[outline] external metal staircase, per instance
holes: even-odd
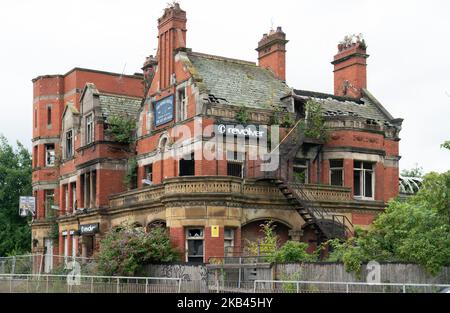
[[[289,168],[292,164],[298,152],[305,144],[305,137],[304,133],[300,128],[301,120],[299,120],[280,143],[274,150],[278,149],[280,157],[280,165],[276,171],[262,172],[262,179],[274,183],[292,206],[296,209],[305,222],[305,226],[312,228],[316,234],[319,243],[331,239],[338,239],[343,240],[352,235],[353,226],[349,219],[344,215],[339,215],[329,211],[321,206],[318,200],[305,193],[303,184],[293,181],[289,175]]]

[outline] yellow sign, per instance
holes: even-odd
[[[218,238],[220,237],[219,232],[219,226],[214,225],[216,226],[211,226],[211,237],[214,238]]]

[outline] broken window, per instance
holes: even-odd
[[[55,210],[53,210],[54,202],[54,196],[55,196],[53,188],[48,190],[45,190],[44,207],[45,205],[45,216],[46,218],[50,218],[55,216]]]
[[[375,179],[374,172],[373,167],[374,169],[374,163],[370,162],[354,161],[354,196],[358,198],[371,200],[374,199],[374,191]]]
[[[148,181],[147,182],[151,183],[153,180],[153,168],[152,164],[151,164],[144,167],[144,179]]]
[[[179,176],[195,176],[195,166],[194,153],[192,153],[192,154],[184,158],[179,161]]]
[[[55,145],[53,144],[49,144],[45,145],[45,165],[46,167],[50,167],[55,165]]]
[[[330,184],[334,186],[343,186],[344,184],[344,171],[343,160],[330,160]]]
[[[186,244],[187,250],[186,261],[190,263],[203,263],[204,259],[204,232],[203,228],[188,228],[186,231]]]
[[[233,177],[244,178],[244,171],[245,153],[234,151],[227,151],[227,175]]]
[[[309,171],[308,169],[309,165],[309,161],[305,159],[297,159],[294,164],[293,166],[294,180],[299,183],[303,184],[307,184],[309,179]]]

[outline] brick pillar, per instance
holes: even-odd
[[[329,160],[324,160],[322,161],[321,182],[323,184],[330,184],[330,171]]]
[[[184,228],[182,227],[170,227],[169,232],[172,245],[178,249],[180,253],[180,258],[182,262],[186,261],[185,252],[186,252],[185,243],[185,235]]]
[[[384,167],[383,163],[379,162],[377,162],[374,167],[375,183],[375,200],[387,201],[387,199],[385,199],[384,190],[384,182],[385,184],[384,177]]]
[[[63,237],[61,232],[59,232],[58,249],[58,255],[60,256],[64,255],[64,237]]]
[[[60,185],[59,188],[60,192],[59,193],[59,209],[60,215],[64,215],[66,211],[65,194],[65,185]]]
[[[75,235],[70,235],[70,233],[69,231],[67,236],[68,250],[68,256],[72,256],[72,237]]]
[[[74,211],[73,204],[73,196],[74,198],[72,187],[72,183],[69,183],[68,186],[68,200],[67,209],[66,207],[67,212],[72,213]]]
[[[76,183],[77,187],[76,190],[76,194],[77,208],[83,208],[83,192],[81,186],[82,188],[81,179],[81,175],[79,176],[77,176],[77,180]],[[76,209],[75,207],[74,209]]]
[[[205,229],[205,233],[204,237],[205,239],[205,243],[204,262],[208,263],[210,258],[213,257],[224,257],[224,227],[220,225],[219,232],[219,237],[217,238],[213,238],[212,236],[211,227],[206,227]]]
[[[354,172],[354,167],[353,160],[351,159],[344,159],[344,186],[346,187],[350,187],[352,190],[352,195],[354,195],[354,188],[353,184],[354,180],[353,178]]]

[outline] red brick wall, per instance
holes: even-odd
[[[180,254],[181,261],[186,261],[185,250],[186,250],[185,245],[185,231],[183,227],[170,227],[169,232],[172,245],[178,249]]]
[[[223,257],[224,255],[224,227],[220,227],[219,230],[219,237],[217,238],[212,238],[211,227],[206,227],[205,230],[205,259],[204,257],[205,262],[209,262],[210,257]]]

